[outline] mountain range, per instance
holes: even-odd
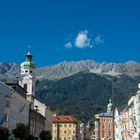
[[[125,63],[110,63],[104,62],[98,63],[92,60],[87,60],[83,61],[78,61],[77,62],[73,61],[70,62],[64,61],[55,65],[51,66],[44,67],[38,68],[36,69],[35,74],[37,77],[37,79],[47,79],[51,80],[58,79],[62,79],[62,78],[70,76],[80,72],[89,72],[99,74],[103,74],[115,76],[118,75],[125,74],[129,76],[136,76],[140,74],[140,64],[134,61],[129,61]],[[9,63],[1,62],[0,65],[0,74],[9,77],[10,77],[21,74],[20,73],[20,67],[18,64],[14,63]]]
[[[36,87],[36,97],[47,105],[51,107],[51,109],[55,111],[59,114],[73,114],[81,120],[85,122],[90,119],[94,118],[94,115],[103,111],[106,111],[106,107],[109,99],[112,98],[112,91],[111,93],[112,85],[112,77],[117,77],[117,79],[114,83],[114,91],[115,105],[121,109],[125,106],[128,100],[132,95],[136,93],[137,89],[137,85],[140,80],[140,64],[134,61],[130,61],[125,63],[110,63],[104,62],[98,63],[92,60],[85,60],[87,61],[69,62],[64,61],[58,64],[51,66],[43,67],[35,69],[35,74],[37,78]],[[20,74],[20,66],[15,63],[4,63],[0,62],[0,79],[5,82],[14,81],[18,81]]]

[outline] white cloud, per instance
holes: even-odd
[[[72,44],[73,43],[69,42],[64,45],[65,47],[65,48],[69,49],[72,48]]]
[[[105,41],[101,39],[101,35],[98,35],[94,40],[96,44],[103,44],[104,42]]]
[[[89,35],[88,31],[86,30],[82,31],[79,32],[74,40],[74,42],[72,41],[67,42],[64,46],[66,49],[69,49],[73,47],[74,44],[76,46],[74,47],[81,48],[93,48],[93,44],[95,46],[101,44],[105,43],[104,42],[104,40],[103,40],[101,35],[96,36],[93,40]]]
[[[88,31],[87,30],[79,32],[75,40],[75,46],[78,48],[87,48],[85,47],[92,48],[93,47],[93,43],[92,45],[91,40],[88,36]]]

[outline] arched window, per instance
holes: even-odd
[[[25,83],[23,88],[27,91],[27,83],[26,85]]]

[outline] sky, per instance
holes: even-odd
[[[29,49],[28,46],[31,46],[30,50],[33,56],[33,60],[38,67],[53,65],[58,63],[62,61],[74,61],[85,60],[90,59],[99,62],[105,61],[108,62],[117,62],[136,61],[140,62],[140,2],[139,0],[23,0],[6,0],[4,1],[0,1],[0,62],[15,62],[20,64],[25,58],[26,53]]]

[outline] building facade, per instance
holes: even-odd
[[[94,129],[95,133],[95,140],[114,140],[114,133],[113,126],[114,124],[113,119],[114,121],[113,117],[112,106],[111,100],[110,100],[108,105],[107,108],[107,112],[99,114],[96,114],[95,117],[95,131]]]
[[[51,111],[49,107],[46,107],[45,118],[46,116],[45,126],[45,130],[50,130],[48,131],[52,132],[52,125],[54,112]]]
[[[30,131],[33,136],[38,137],[39,137],[40,132],[43,130],[45,130],[45,122],[46,118],[41,114],[37,111],[39,110],[30,110]]]
[[[52,134],[52,140],[79,140],[80,138],[80,126],[79,122],[76,118],[72,116],[67,116],[63,115],[61,116],[53,116]]]
[[[120,112],[115,111],[115,136],[116,140],[121,140],[119,139],[126,140],[140,140],[140,84],[138,84],[138,88],[139,88],[135,96],[132,96],[129,100],[127,105],[122,112],[118,113]]]
[[[0,109],[0,127],[3,127],[9,129],[10,131],[16,128],[17,124],[20,123],[27,125],[29,124],[29,108],[30,104],[29,101],[26,100],[26,91],[21,87],[17,84],[8,84],[8,85],[2,82],[0,82],[0,90],[1,88],[0,95],[0,104],[1,102]]]

